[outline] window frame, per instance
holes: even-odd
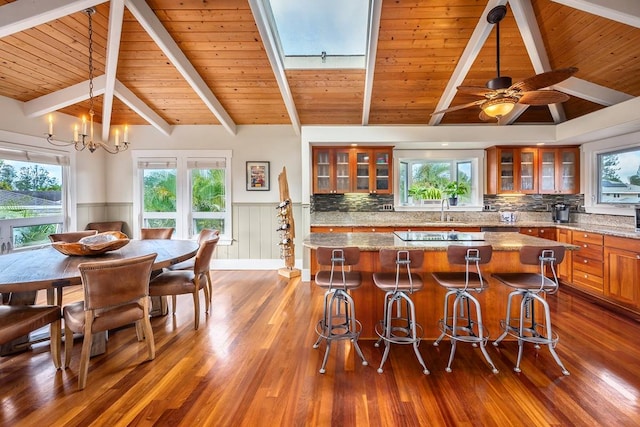
[[[75,181],[71,179],[72,171],[76,171],[76,157],[74,151],[47,148],[40,146],[42,142],[40,138],[34,136],[21,134],[0,130],[0,159],[15,160],[44,164],[58,164],[62,167],[61,211],[60,215],[56,215],[24,218],[0,219],[0,243],[11,244],[10,248],[5,251],[18,251],[29,250],[47,246],[49,242],[15,248],[13,228],[42,225],[57,224],[57,231],[62,232],[77,228],[77,219],[75,214],[77,210]]]
[[[395,149],[394,154],[394,210],[399,211],[440,211],[441,207],[440,203],[435,204],[417,205],[411,205],[401,204],[400,200],[400,183],[401,163],[408,164],[408,173],[411,173],[411,164],[417,161],[447,161],[470,162],[472,172],[471,176],[472,184],[470,202],[467,204],[455,206],[451,206],[449,210],[472,211],[482,211],[483,209],[485,156],[485,150],[409,150]],[[411,185],[410,178],[407,181],[407,188]]]
[[[598,182],[599,176],[598,155],[622,151],[636,148],[640,148],[640,133],[633,133],[635,134],[617,136],[604,141],[600,141],[583,144],[581,147],[581,153],[582,157],[581,162],[583,166],[581,173],[582,174],[580,182],[582,183],[584,196],[584,212],[591,214],[599,214],[623,216],[635,216],[635,211],[634,207],[638,204],[618,204],[600,203],[598,200],[599,186]]]
[[[189,162],[193,160],[224,159],[225,177],[225,205],[226,209],[222,216],[225,224],[225,230],[220,230],[220,239],[219,244],[231,244],[233,227],[232,228],[231,180],[232,172],[231,168],[232,150],[133,150],[132,154],[134,173],[134,194],[133,231],[134,237],[139,238],[141,228],[144,223],[143,202],[143,168],[139,168],[139,163],[146,160],[156,162],[166,161],[170,163],[175,161],[176,177],[176,213],[157,213],[154,218],[175,218],[176,224],[174,237],[178,239],[196,239],[197,235],[193,233],[192,224],[194,218],[200,218],[199,214],[194,216],[191,210],[191,182]]]

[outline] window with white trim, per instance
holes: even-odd
[[[69,192],[69,157],[63,153],[55,153],[31,147],[13,145],[0,147],[0,253],[6,253],[14,249],[33,247],[49,243],[48,234],[64,231],[65,219],[68,215],[67,203]]]
[[[167,152],[138,150],[133,152],[137,176],[134,192],[134,207],[136,214],[134,220],[134,230],[146,227],[175,227],[175,238],[195,238],[204,227],[220,230],[221,240],[230,241],[232,233],[231,220],[231,173],[230,169],[231,159],[231,150],[212,151],[177,151]]]

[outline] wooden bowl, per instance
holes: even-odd
[[[128,236],[122,232],[114,231],[99,233],[95,235],[82,238],[77,242],[70,243],[64,242],[56,242],[52,243],[52,247],[61,253],[68,256],[91,256],[100,255],[110,251],[116,250],[128,244],[129,240]]]

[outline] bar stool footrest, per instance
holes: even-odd
[[[525,327],[523,330],[524,333],[530,335],[520,335],[519,318],[511,318],[508,325],[504,320],[500,320],[501,329],[513,337],[523,341],[539,345],[547,345],[551,344],[554,349],[559,341],[559,335],[554,331],[551,332],[552,336],[547,338],[544,334],[546,330],[546,326],[543,324],[534,323],[533,327]]]
[[[324,324],[324,320],[322,319],[317,322],[315,327],[315,331],[317,335],[323,339],[328,340],[358,340],[362,330],[361,322],[355,319],[353,320],[356,327],[356,331],[351,331],[347,323],[343,323],[337,324],[332,324],[331,331],[328,332]],[[334,333],[332,331],[338,329],[342,330],[345,332]]]
[[[391,336],[387,337],[385,333],[384,322],[380,320],[375,326],[375,331],[381,340],[396,344],[412,344],[416,343],[419,344],[424,334],[423,326],[415,322],[416,336],[415,338],[411,336],[412,332],[410,326],[412,325],[404,326],[392,326],[391,331]],[[395,318],[391,320],[407,320],[402,318]],[[396,332],[400,332],[404,335],[397,335]]]
[[[474,321],[471,322],[471,330],[468,326],[468,319],[459,319],[467,323],[467,326],[456,326],[456,330],[465,334],[465,335],[457,334],[453,329],[453,318],[449,317],[446,324],[442,318],[438,322],[438,326],[441,333],[453,340],[461,342],[476,343],[481,343],[485,345],[489,338],[489,331],[481,324]],[[483,330],[483,336],[480,336],[478,331],[481,329]]]

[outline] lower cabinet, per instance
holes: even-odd
[[[572,243],[580,248],[572,254],[573,283],[576,287],[591,293],[598,295],[604,295],[603,274],[604,263],[603,244],[603,234],[578,231],[573,231]]]
[[[632,309],[640,309],[640,240],[623,238],[610,236],[604,236],[604,253],[605,269],[604,284],[605,296],[617,303]]]

